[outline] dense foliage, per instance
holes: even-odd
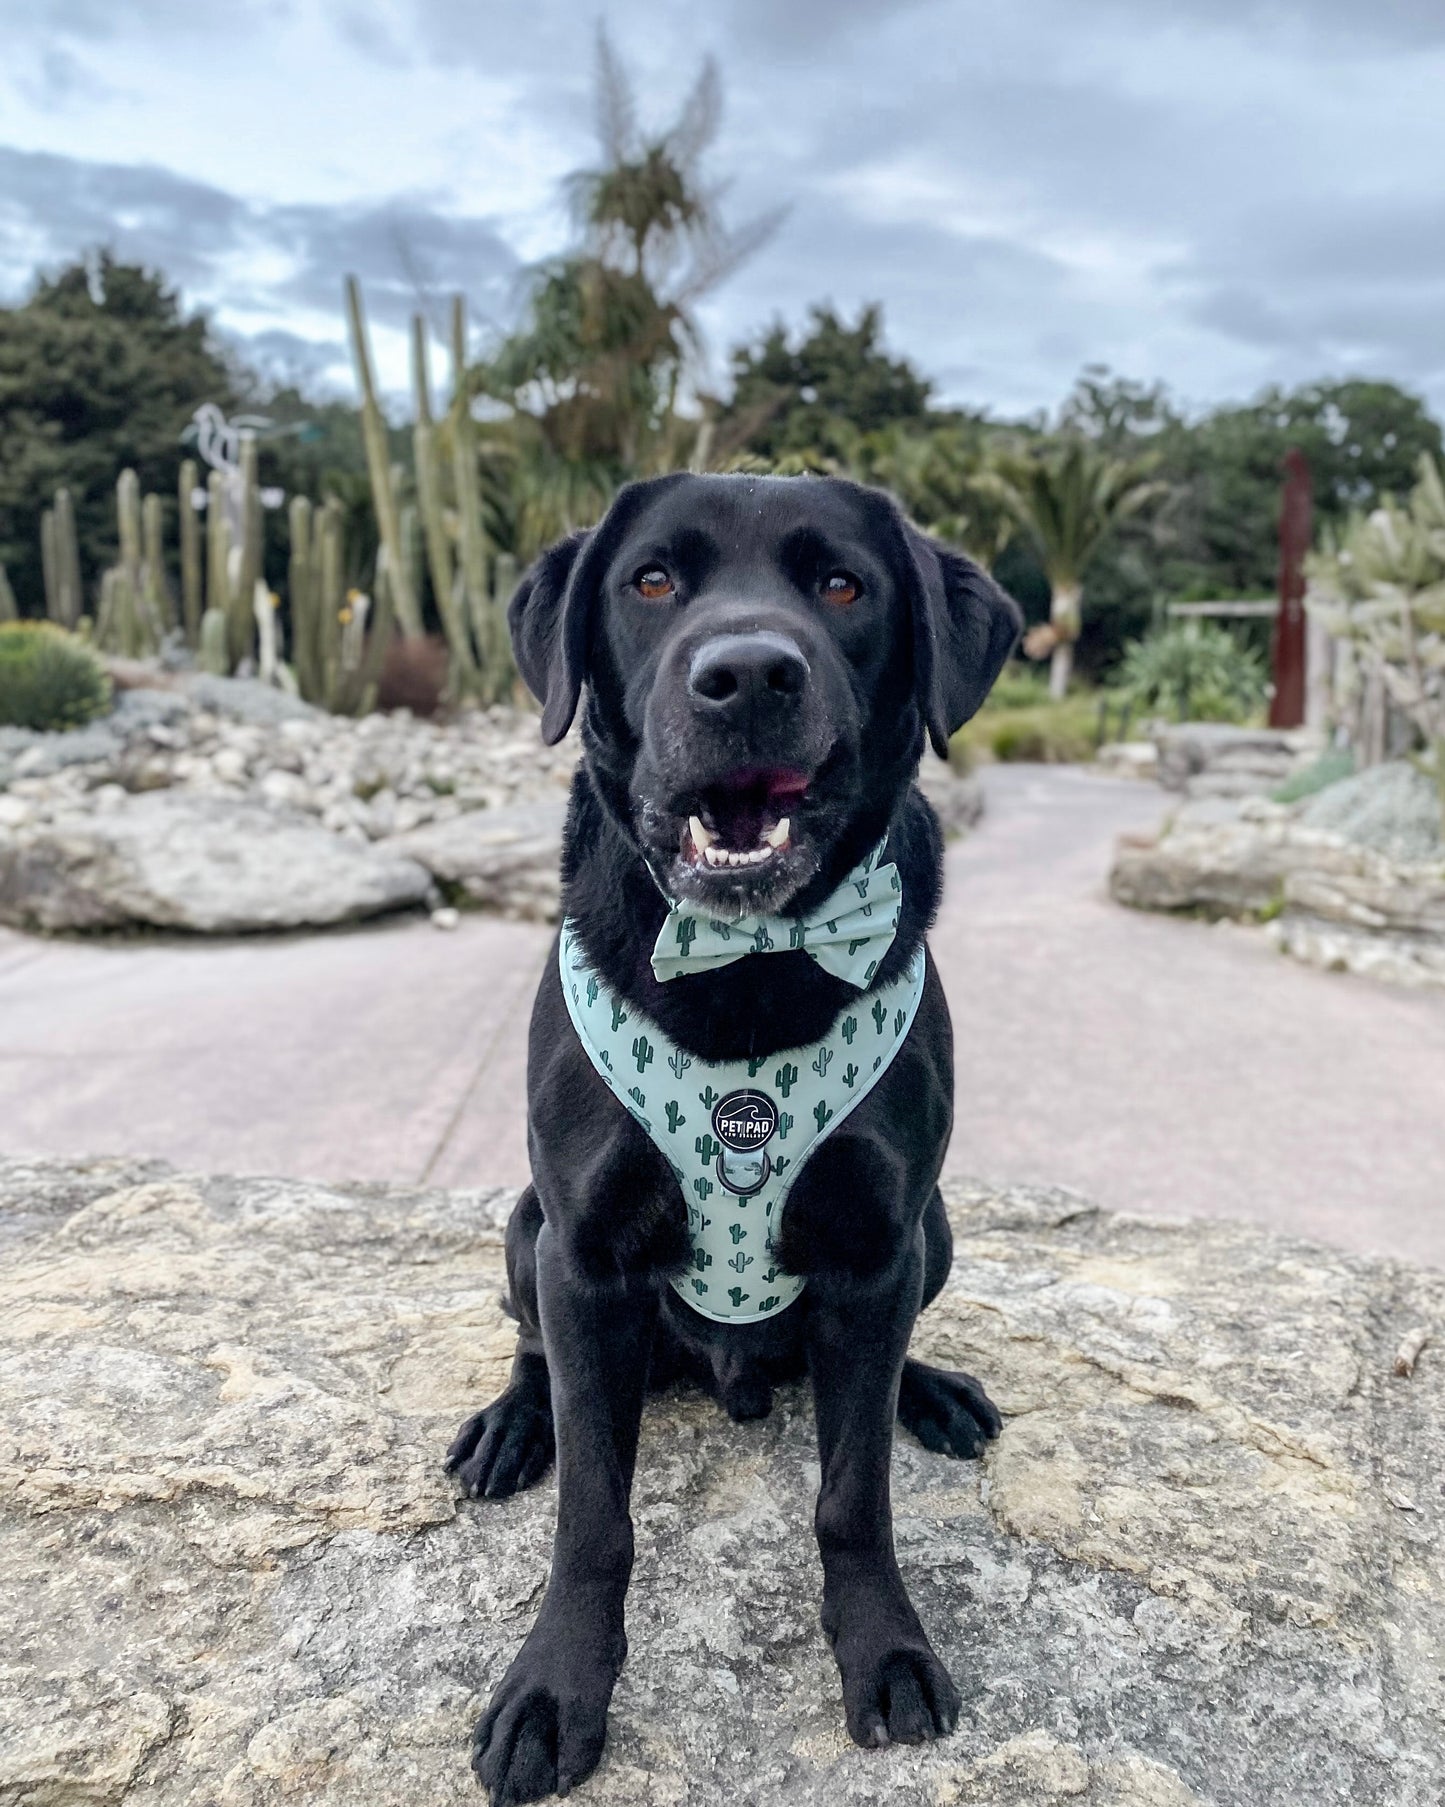
[[[1242,721],[1264,705],[1267,675],[1262,657],[1221,627],[1206,621],[1188,620],[1128,645],[1118,673],[1118,683],[1140,715],[1164,715],[1179,721]]]
[[[184,317],[177,296],[158,275],[102,253],[40,281],[24,306],[0,311],[0,559],[23,606],[38,610],[42,593],[39,519],[62,484],[73,494],[83,570],[94,575],[114,557],[113,501],[117,476],[126,467],[136,470],[143,488],[174,497],[183,448],[179,438],[196,406],[207,400],[229,408],[237,399],[238,374],[213,343],[203,316]]]
[[[82,726],[109,708],[111,691],[109,678],[97,658],[83,642],[46,622],[0,623],[0,725],[53,732]]]

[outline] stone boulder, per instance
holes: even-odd
[[[1207,798],[1184,804],[1157,835],[1121,836],[1109,877],[1115,900],[1136,908],[1264,920],[1280,949],[1310,964],[1408,984],[1445,985],[1445,844],[1441,837],[1439,796],[1431,779],[1403,761],[1338,782],[1294,805]]]
[[[1111,775],[1147,781],[1158,781],[1160,773],[1159,747],[1152,741],[1142,740],[1107,742],[1098,748],[1094,763],[1095,770]]]
[[[560,915],[560,857],[567,804],[562,798],[504,808],[477,810],[386,839],[378,845],[399,857],[422,865],[458,901],[499,911],[509,916],[553,923]]]
[[[690,1392],[649,1402],[638,1461],[630,1643],[602,1767],[577,1798],[624,1807],[924,1803],[931,1807],[1435,1807],[1445,1794],[1445,1349],[1428,1343],[1410,1378],[1393,1373],[1395,1350],[1413,1329],[1445,1329],[1445,1277],[1224,1224],[1167,1224],[1106,1215],[1071,1193],[957,1186],[948,1193],[958,1250],[953,1279],[918,1328],[918,1353],[984,1376],[1008,1422],[983,1464],[956,1464],[898,1436],[893,1477],[899,1556],[924,1620],[965,1695],[959,1732],[936,1746],[863,1753],[845,1739],[836,1672],[817,1622],[819,1571],[810,1526],[818,1470],[805,1390],[783,1389],[769,1420],[739,1427]],[[0,1578],[7,1630],[0,1666],[0,1803],[177,1807],[444,1807],[481,1801],[466,1762],[471,1724],[530,1626],[546,1577],[556,1493],[551,1480],[505,1504],[458,1502],[439,1462],[459,1419],[502,1386],[515,1334],[500,1305],[506,1196],[178,1175],[152,1163],[0,1163]]]
[[[134,925],[215,934],[330,926],[420,904],[433,889],[429,873],[411,859],[327,832],[310,819],[250,802],[169,791],[131,796],[117,791],[106,805],[0,831],[0,923],[45,931],[112,929]]]
[[[1213,723],[1186,723],[1162,726],[1155,734],[1158,781],[1166,788],[1193,797],[1240,797],[1265,794],[1275,789],[1319,752],[1319,736],[1311,731],[1249,728]]]

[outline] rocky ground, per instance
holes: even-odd
[[[1445,985],[1445,851],[1439,794],[1431,777],[1400,760],[1338,782],[1292,805],[1257,796],[1231,799],[1209,794],[1184,804],[1157,834],[1121,838],[1110,878],[1113,897],[1135,907],[1263,921],[1282,950],[1311,964],[1416,985]]]
[[[257,683],[189,675],[122,691],[112,714],[84,729],[56,735],[0,727],[0,923],[52,932],[141,926],[213,933],[324,927],[407,907],[473,905],[532,920],[555,921],[559,900],[557,872],[566,794],[580,749],[575,736],[547,749],[530,710],[507,708],[470,711],[442,725],[399,712],[356,719],[330,716]],[[930,759],[925,782],[951,833],[969,827],[982,809],[981,788]]]
[[[1444,1355],[1428,1341],[1410,1377],[1393,1371],[1401,1342],[1445,1327],[1445,1278],[1224,1224],[1170,1225],[1104,1214],[1071,1193],[953,1187],[958,1256],[951,1284],[919,1326],[918,1353],[983,1375],[1008,1420],[983,1465],[957,1465],[900,1436],[893,1470],[900,1558],[922,1614],[966,1698],[959,1732],[936,1747],[862,1753],[844,1738],[836,1674],[817,1623],[818,1570],[809,1527],[817,1469],[805,1394],[785,1390],[767,1422],[735,1427],[693,1395],[666,1394],[647,1408],[636,1489],[638,1556],[629,1609],[630,1648],[602,1769],[578,1798],[644,1807],[681,1803],[974,1803],[981,1807],[1435,1807],[1445,1791]],[[470,1725],[530,1625],[547,1572],[553,1484],[501,1505],[459,1503],[439,1466],[456,1421],[502,1385],[514,1333],[500,1309],[502,1196],[198,1178],[146,1163],[0,1164],[0,1570],[8,1631],[0,1658],[0,1801],[59,1807],[145,1801],[164,1807],[370,1807],[478,1801],[465,1761]]]
[[[1238,798],[1274,790],[1318,756],[1323,744],[1321,736],[1312,730],[1282,730],[1217,723],[1162,724],[1153,730],[1152,741],[1155,751],[1154,774],[1166,789],[1181,792],[1190,798]]]

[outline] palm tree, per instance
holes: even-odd
[[[996,454],[990,468],[973,479],[976,487],[995,498],[1032,539],[1051,588],[1050,637],[1050,695],[1057,700],[1066,694],[1073,668],[1073,648],[1082,624],[1083,574],[1089,559],[1107,533],[1167,491],[1168,485],[1148,479],[1150,461],[1107,457],[1079,433],[1071,433],[1027,451]]]
[[[717,191],[704,184],[699,163],[718,131],[722,95],[715,64],[708,58],[673,124],[653,137],[640,132],[632,90],[604,31],[599,29],[597,95],[602,163],[569,176],[565,185],[580,238],[573,251],[534,271],[526,320],[472,376],[478,389],[537,422],[550,454],[564,461],[611,468],[613,483],[667,464],[676,443],[677,403],[696,370],[702,346],[694,311],[697,302],[765,240],[781,216],[772,214],[731,232],[720,221]]]

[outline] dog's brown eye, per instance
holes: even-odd
[[[635,586],[642,597],[647,600],[662,600],[673,593],[674,585],[668,573],[660,567],[650,567],[639,571],[634,579]]]
[[[861,591],[861,585],[857,579],[846,571],[834,571],[824,581],[821,592],[825,600],[844,606],[850,605],[856,601]]]

